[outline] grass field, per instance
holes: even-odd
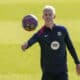
[[[56,19],[55,21],[56,23],[65,25],[68,30],[68,31],[76,49],[78,55],[80,60],[80,42],[79,38],[80,34],[80,9],[79,11],[80,5],[80,0],[21,0],[23,1],[17,0],[0,0],[0,80],[40,80],[41,76],[40,59],[40,47],[38,45],[40,44],[36,44],[34,45],[29,49],[25,52],[22,52],[21,47],[21,45],[31,37],[33,33],[34,33],[40,28],[43,23],[42,16],[42,8],[46,5],[51,5],[55,6],[56,10]],[[31,13],[34,14],[38,17],[39,21],[39,25],[37,29],[35,31],[31,32],[27,32],[23,30],[22,26],[21,21],[24,15],[29,14]],[[80,80],[80,75],[79,77],[76,73],[75,65],[72,58],[68,51],[68,61],[69,75],[69,79],[72,80]]]

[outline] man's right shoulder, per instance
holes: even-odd
[[[40,28],[36,33],[35,32],[33,36],[38,37],[42,35],[44,34],[42,33],[44,33],[46,28],[44,27],[46,26],[42,26],[41,30]]]
[[[44,27],[46,26],[42,26],[42,28],[36,33],[40,36],[44,33],[46,28]]]

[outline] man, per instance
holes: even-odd
[[[54,7],[50,6],[45,6],[45,8],[43,10],[43,15],[42,17],[44,21],[44,26],[35,34],[28,40],[28,42],[22,45],[22,50],[24,51],[35,43],[38,42],[39,42],[41,49],[41,66],[43,74],[42,76],[42,80],[68,80],[67,67],[67,60],[66,45],[68,49],[69,49],[70,53],[74,60],[76,65],[77,73],[80,74],[80,64],[76,53],[71,41],[67,31],[64,26],[58,25],[54,23],[54,20],[56,16],[55,9]]]

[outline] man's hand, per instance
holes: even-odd
[[[77,74],[80,75],[80,64],[77,64],[76,67]]]
[[[24,52],[27,48],[28,46],[28,43],[26,43],[22,45],[21,48]]]

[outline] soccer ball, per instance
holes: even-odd
[[[22,21],[23,28],[27,31],[31,31],[35,30],[38,25],[38,20],[36,16],[34,15],[30,14],[26,16],[25,16]]]

